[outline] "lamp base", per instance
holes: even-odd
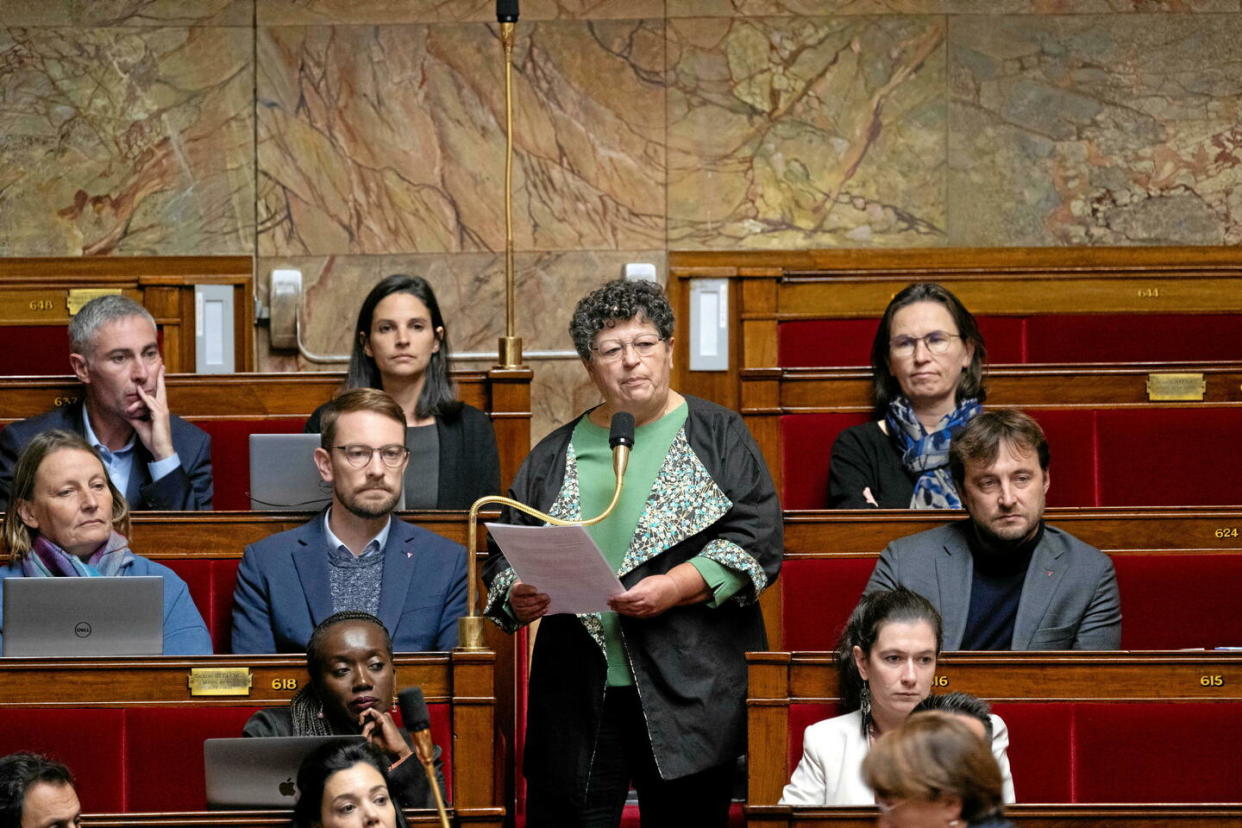
[[[481,651],[487,649],[484,639],[484,626],[485,619],[481,616],[465,616],[460,618],[458,622],[459,640],[457,649],[468,651]]]

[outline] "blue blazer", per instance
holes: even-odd
[[[305,525],[272,536],[247,547],[239,567],[233,606],[232,653],[303,652],[316,625],[333,613],[328,556],[328,540],[324,528],[324,517],[322,512]],[[378,614],[391,635],[395,652],[450,650],[457,642],[457,619],[466,612],[466,554],[463,546],[394,517],[384,550],[384,563]]]
[[[205,431],[173,414],[169,419],[173,444],[182,465],[159,480],[152,483],[148,466],[153,457],[140,440],[136,440],[132,471],[124,497],[132,510],[159,510],[182,511],[208,510],[212,509],[213,487],[210,437]],[[84,402],[79,401],[9,425],[0,432],[0,509],[7,509],[15,465],[22,451],[35,436],[47,430],[60,429],[84,436],[83,415]]]
[[[212,655],[212,643],[209,633],[184,581],[170,568],[136,554],[131,564],[120,572],[121,576],[159,576],[163,578],[163,655]],[[14,563],[0,568],[0,578],[10,578],[23,577],[20,564]],[[0,619],[3,619],[3,590],[0,590]],[[4,641],[0,631],[0,644]]]

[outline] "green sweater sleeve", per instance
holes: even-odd
[[[688,562],[695,567],[713,593],[713,597],[706,603],[714,609],[730,598],[749,582],[747,578],[710,559],[698,555]]]

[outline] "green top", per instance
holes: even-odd
[[[634,445],[625,476],[625,483],[617,508],[607,520],[586,528],[609,564],[616,570],[620,568],[653,486],[675,438],[686,421],[688,409],[685,403],[656,421],[636,428]],[[581,514],[584,519],[599,515],[607,506],[613,494],[612,452],[608,444],[609,431],[583,417],[575,427],[571,440],[578,469]],[[607,686],[628,686],[634,684],[616,612],[601,613],[608,665]],[[714,594],[708,605],[714,607],[731,597],[745,585],[747,579],[712,560],[699,556],[690,560]]]

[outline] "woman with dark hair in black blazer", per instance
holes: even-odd
[[[405,480],[405,508],[467,509],[478,497],[499,492],[499,464],[494,432],[487,414],[457,399],[448,373],[450,350],[445,325],[431,284],[421,277],[397,274],[386,277],[369,292],[361,307],[355,328],[354,345],[344,390],[366,386],[382,390],[394,398],[406,414],[408,448],[412,451]],[[322,406],[306,421],[305,432],[319,433]]]

